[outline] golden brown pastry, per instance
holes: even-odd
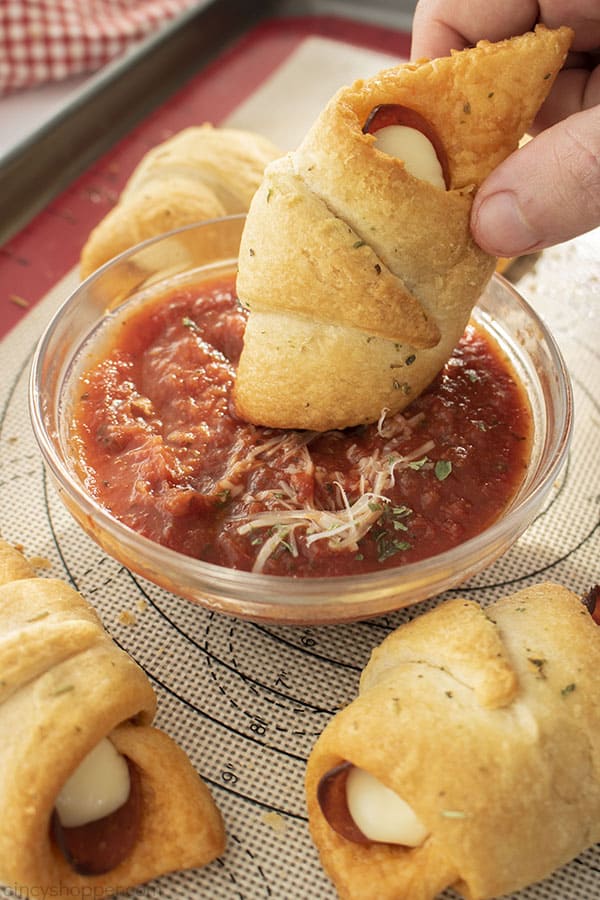
[[[432,379],[451,354],[496,263],[473,242],[468,224],[474,192],[489,172],[514,150],[535,116],[565,58],[572,37],[569,28],[551,30],[538,26],[537,31],[494,44],[486,42],[446,58],[399,66],[337,92],[296,151],[270,164],[251,205],[240,248],[238,294],[250,312],[237,378],[236,407],[243,419],[269,426],[323,430],[376,421],[385,407],[393,413],[405,407]],[[389,129],[405,128],[425,146],[413,149],[388,143]],[[432,166],[424,173],[418,166],[429,153]]]
[[[86,277],[114,256],[142,241],[182,226],[227,215],[247,212],[251,199],[261,180],[266,165],[280,155],[280,151],[266,138],[248,131],[214,127],[209,124],[187,128],[148,152],[131,175],[116,205],[91,233],[82,251],[80,267],[82,277]]]
[[[20,891],[63,888],[72,892],[95,891],[102,896],[137,885],[169,871],[200,866],[216,858],[225,849],[222,819],[208,790],[184,753],[166,734],[151,726],[157,701],[147,676],[110,638],[94,611],[74,589],[58,579],[38,578],[21,553],[0,540],[0,800],[3,813],[0,828],[0,880]]]
[[[310,829],[325,868],[343,898],[429,900],[449,886],[470,900],[497,897],[543,878],[600,839],[600,705],[600,630],[579,597],[560,585],[545,583],[520,591],[484,609],[469,600],[453,599],[396,630],[375,650],[362,675],[358,697],[329,723],[314,747],[308,762],[306,782]],[[387,824],[394,828],[381,836],[371,829]]]

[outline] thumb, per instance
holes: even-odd
[[[600,105],[573,115],[543,132],[510,156],[491,173],[476,193],[471,216],[471,226],[474,238],[483,249],[496,256],[514,256],[538,250],[569,239],[600,225]]]

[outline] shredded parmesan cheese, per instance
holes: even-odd
[[[278,487],[246,494],[241,500],[248,511],[236,529],[241,535],[268,531],[255,560],[252,571],[261,573],[268,559],[283,547],[294,557],[298,557],[297,532],[302,529],[307,547],[325,540],[329,549],[336,551],[357,551],[359,542],[380,518],[391,501],[385,492],[395,485],[397,471],[425,460],[434,445],[431,440],[404,456],[392,451],[383,454],[378,450],[368,457],[362,456],[359,446],[351,445],[346,453],[357,472],[356,482],[343,485],[341,473],[335,473],[336,480],[332,484],[330,507],[318,508],[310,501],[300,499],[293,487],[294,475],[308,474],[318,482],[324,477],[312,461],[309,446],[317,433],[307,432],[277,436],[248,451],[242,447],[234,448],[226,477],[219,485],[232,484],[241,473],[258,464],[258,460],[279,454],[283,471],[291,480],[282,479]],[[400,435],[408,437],[421,416],[406,419],[400,414],[386,420],[389,410],[383,409],[377,426],[379,435],[388,441]],[[254,502],[271,505],[270,509],[251,513]],[[352,502],[348,494],[358,496]]]

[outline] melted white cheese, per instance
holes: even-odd
[[[65,827],[75,827],[107,816],[123,805],[128,799],[130,788],[130,781],[127,763],[125,759],[108,739],[104,737],[83,760],[65,784],[57,798],[55,805],[61,824]]]
[[[416,129],[401,125],[391,125],[382,128],[375,132],[375,145],[378,150],[402,160],[406,168],[411,174],[420,179],[429,182],[436,187],[445,190],[445,184],[442,167],[432,143],[423,133]]]
[[[398,844],[410,847],[416,847],[423,843],[428,834],[426,828],[409,805],[393,791],[384,785],[370,773],[358,767],[352,767],[348,775],[346,785],[346,798],[348,809],[353,820],[365,837],[373,841]]]

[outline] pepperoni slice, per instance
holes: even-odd
[[[343,762],[323,775],[318,785],[317,792],[317,798],[323,814],[331,828],[347,840],[360,844],[367,845],[372,843],[357,826],[352,817],[348,808],[346,796],[346,784],[348,775],[353,766],[351,762]]]
[[[138,770],[131,760],[127,759],[130,781],[130,791],[127,801],[115,811],[100,819],[75,827],[63,827],[55,810],[50,826],[57,845],[73,869],[78,873],[84,875],[99,875],[113,870],[130,854],[138,839],[142,816],[142,801],[141,778]]]
[[[594,585],[583,598],[583,601],[591,615],[595,623],[600,625],[600,585]]]
[[[418,112],[402,105],[396,104],[382,104],[375,107],[369,115],[362,129],[363,133],[375,134],[380,129],[391,126],[405,126],[420,131],[432,144],[441,166],[446,189],[450,189],[450,173],[447,155],[442,142],[433,125]]]

